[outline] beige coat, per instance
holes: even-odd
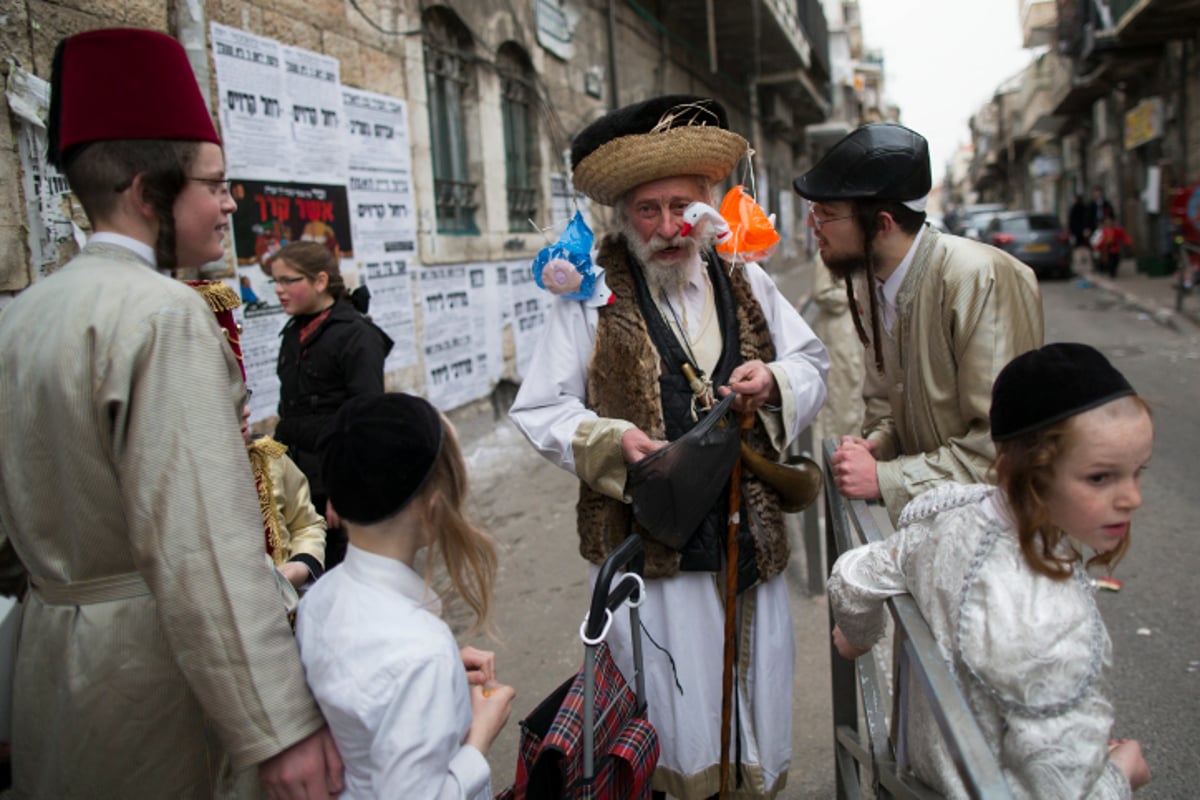
[[[814,445],[818,453],[823,452],[820,441],[827,438],[837,440],[846,435],[859,435],[863,420],[863,402],[862,393],[864,362],[864,351],[849,311],[849,300],[844,281],[833,276],[818,255],[814,260],[813,300],[818,309],[812,328],[829,353],[830,365],[827,381],[827,399],[818,414],[814,429],[817,440]]]
[[[868,349],[863,394],[866,405],[864,436],[882,443],[877,473],[882,496],[894,523],[907,501],[943,482],[984,483],[995,455],[988,422],[994,376],[1015,356],[1043,345],[1043,311],[1035,273],[1019,261],[991,246],[927,229],[897,295],[899,314],[891,336],[884,332],[884,375],[874,365],[873,350]]]
[[[160,275],[123,247],[91,244],[69,265],[21,294],[0,316],[0,531],[8,535],[35,588],[25,605],[16,665],[13,749],[15,795],[50,798],[211,797],[223,749],[238,770],[262,761],[318,729],[323,722],[305,682],[296,646],[262,548],[262,522],[238,418],[243,396],[238,368],[203,300],[190,287]]]

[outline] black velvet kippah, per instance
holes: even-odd
[[[421,491],[433,471],[444,441],[444,427],[438,411],[424,399],[407,394],[390,393],[381,395],[354,398],[341,406],[322,439],[322,473],[330,500],[339,516],[353,523],[365,525],[381,521],[397,514]]]
[[[1095,348],[1081,343],[1054,343],[1018,356],[1001,370],[993,385],[990,419],[992,439],[998,442],[1038,430],[1121,397],[1137,394],[1134,389],[1120,372]]]

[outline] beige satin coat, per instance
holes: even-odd
[[[238,420],[244,393],[237,365],[207,307],[194,289],[158,274],[124,247],[91,244],[67,266],[24,292],[0,314],[0,522],[37,589],[26,599],[15,676],[13,755],[15,796],[52,798],[211,798],[223,749],[238,770],[262,761],[318,729],[323,721],[310,693],[263,547],[262,520]],[[130,597],[80,604],[81,583],[125,575]]]
[[[884,331],[884,375],[877,372],[872,347],[867,348],[863,395],[866,405],[864,436],[881,444],[877,475],[881,492],[893,523],[909,500],[943,482],[988,483],[987,473],[995,457],[989,422],[992,384],[997,373],[1015,356],[1043,345],[1043,309],[1037,280],[1032,270],[995,247],[926,229],[897,296],[899,314],[890,336]],[[866,298],[865,287],[855,296]]]

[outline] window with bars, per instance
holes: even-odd
[[[536,220],[538,205],[538,168],[536,154],[536,117],[537,91],[534,72],[528,56],[518,44],[508,42],[501,46],[497,56],[497,69],[501,86],[501,106],[505,143],[508,228],[509,232],[531,232],[529,219]]]
[[[430,9],[424,16],[424,52],[430,124],[431,151],[433,166],[437,227],[439,233],[475,234],[479,232],[475,220],[477,183],[471,179],[467,133],[467,108],[475,87],[471,34],[452,12],[441,9]]]

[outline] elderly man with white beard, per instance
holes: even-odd
[[[736,392],[735,409],[754,418],[745,438],[759,452],[774,458],[813,419],[824,400],[828,357],[822,344],[757,263],[732,266],[718,259],[709,234],[683,236],[683,211],[696,200],[713,205],[712,191],[749,151],[747,140],[729,130],[724,109],[715,100],[667,95],[615,110],[585,128],[572,143],[573,185],[596,203],[615,207],[619,230],[602,239],[597,258],[608,290],[585,300],[556,299],[548,325],[509,415],[541,454],[581,479],[576,521],[582,555],[591,565],[593,581],[599,564],[633,531],[647,539],[646,595],[640,618],[655,647],[644,648],[649,717],[660,737],[661,752],[653,788],[685,800],[719,793],[726,530],[729,516],[729,484],[715,496],[695,499],[710,510],[680,549],[658,542],[633,517],[625,483],[630,466],[692,429],[706,403]],[[774,797],[785,786],[791,756],[794,642],[784,569],[790,552],[777,494],[743,470],[736,570],[738,595],[731,789],[739,797]],[[607,641],[626,676],[632,676],[631,633],[626,615],[617,615]]]

